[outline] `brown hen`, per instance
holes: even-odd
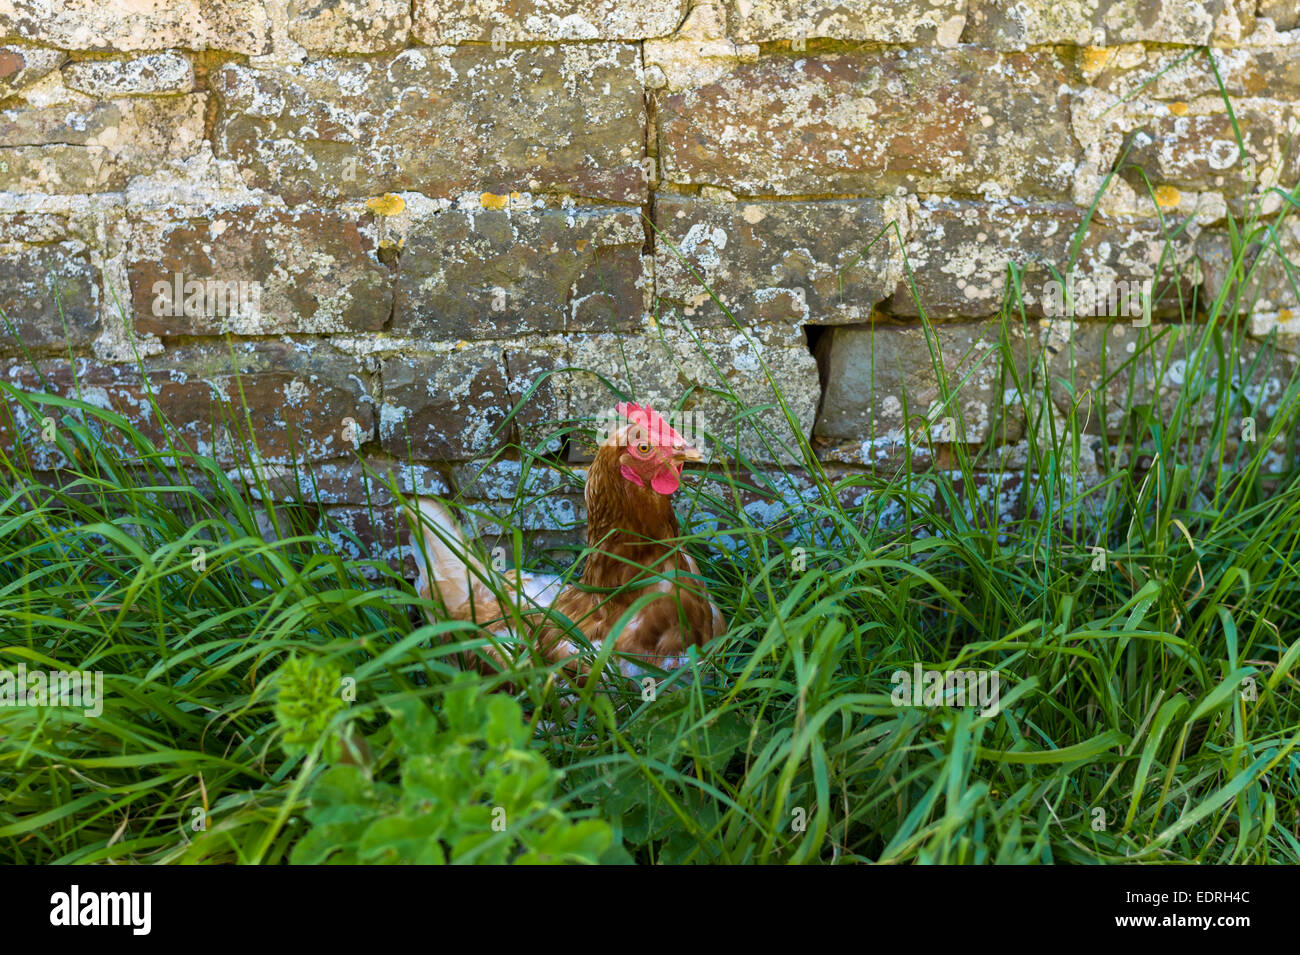
[[[681,531],[670,500],[679,487],[684,463],[701,460],[701,453],[650,408],[626,403],[617,406],[615,419],[588,470],[585,491],[588,549],[580,583],[561,590],[559,578],[515,571],[498,576],[472,554],[459,527],[444,506],[430,498],[418,499],[423,548],[415,548],[420,575],[416,585],[421,597],[440,599],[446,615],[428,611],[428,618],[474,621],[495,637],[485,660],[476,657],[472,664],[486,670],[501,667],[527,649],[549,663],[568,661],[570,670],[583,651],[574,629],[597,651],[612,637],[622,673],[639,677],[646,665],[668,670],[686,663],[685,647],[704,644],[726,631],[725,619],[710,598],[695,560],[675,542]]]

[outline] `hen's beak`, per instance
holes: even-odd
[[[698,462],[703,460],[703,455],[699,449],[689,445],[685,445],[680,447],[674,448],[673,455],[673,460],[678,463],[693,462]]]

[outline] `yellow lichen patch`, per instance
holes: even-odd
[[[384,194],[386,195],[371,198],[366,201],[367,208],[382,216],[391,216],[399,214],[405,207],[405,202],[401,197],[393,194]]]
[[[1176,207],[1179,203],[1181,198],[1179,190],[1172,186],[1163,185],[1155,188],[1154,191],[1155,200],[1160,208],[1165,209]]]
[[[578,239],[576,245],[576,247],[579,252],[584,251],[589,241],[585,239]]]
[[[1168,108],[1169,112],[1177,116],[1185,116],[1188,112],[1188,106],[1186,102],[1179,101],[1168,104]]]
[[[1093,72],[1101,70],[1107,63],[1111,52],[1104,47],[1088,46],[1081,50],[1083,70]]]
[[[1293,317],[1293,312],[1289,309],[1281,309],[1278,314],[1278,319],[1279,323],[1285,323],[1290,321]]]
[[[505,209],[509,202],[510,197],[506,195],[498,195],[488,192],[483,192],[480,197],[480,203],[483,208],[494,210],[498,210]]]

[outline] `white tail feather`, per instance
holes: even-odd
[[[407,513],[420,532],[423,548],[412,538],[412,550],[419,574],[416,583],[417,594],[434,596],[434,590],[449,608],[463,605],[469,601],[471,588],[481,589],[486,570],[467,544],[464,534],[448,510],[440,503],[430,498],[417,498],[418,514]]]
[[[407,511],[407,519],[420,536],[411,538],[411,549],[417,568],[416,592],[430,598],[439,597],[451,612],[463,612],[467,606],[488,607],[496,604],[500,597],[524,610],[550,607],[563,589],[564,581],[560,576],[511,571],[503,574],[488,569],[470,547],[461,529],[446,507],[432,498],[417,498],[418,512]]]

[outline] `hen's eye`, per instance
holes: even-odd
[[[645,442],[638,443],[635,449],[639,456],[645,456],[649,454],[650,450],[649,444]]]

